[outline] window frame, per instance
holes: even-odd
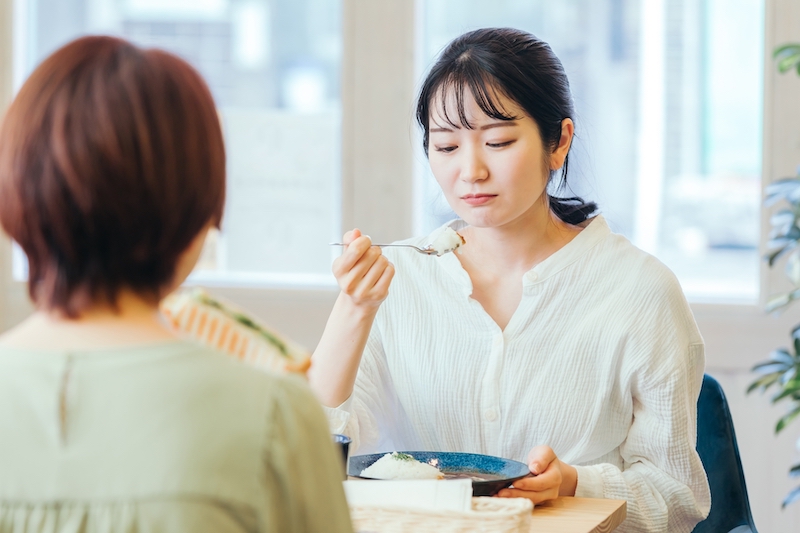
[[[377,2],[342,0],[343,18],[341,181],[340,227],[345,228],[360,227],[374,238],[389,241],[407,237],[417,230],[415,204],[418,199],[415,166],[421,164],[414,115],[420,23],[420,1],[384,0]],[[793,320],[790,312],[777,319],[764,313],[763,305],[768,295],[784,289],[787,283],[780,267],[772,270],[760,264],[760,301],[756,304],[690,304],[706,341],[707,367],[728,370],[746,370],[777,345],[787,341]],[[800,104],[794,97],[800,90],[800,76],[777,74],[770,52],[779,43],[795,40],[800,33],[800,6],[789,0],[765,0],[764,107],[762,189],[772,179],[794,174],[800,158]],[[336,288],[277,286],[257,287],[217,283],[210,292],[236,303],[311,349],[315,346],[337,294]],[[17,323],[31,311],[25,283],[13,281],[11,267],[11,245],[5,234],[0,239],[0,331]],[[4,109],[12,96],[14,21],[15,0],[0,0],[0,107]],[[769,210],[762,208],[760,249],[763,254],[769,228]]]

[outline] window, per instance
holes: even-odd
[[[413,84],[447,42],[464,31],[481,26],[513,26],[530,31],[550,43],[568,71],[576,106],[577,137],[572,154],[571,191],[596,201],[613,228],[665,262],[678,276],[688,296],[695,301],[754,301],[758,298],[763,28],[763,0],[601,0],[524,0],[419,0],[417,7],[417,72]],[[342,197],[342,134],[343,8],[342,0],[16,0],[24,28],[16,38],[17,82],[21,81],[43,57],[65,42],[84,33],[114,33],[143,45],[166,48],[189,60],[208,80],[219,106],[227,141],[229,181],[227,212],[222,233],[212,235],[193,279],[203,284],[331,286],[329,242],[339,238],[344,222],[368,227],[381,224],[358,216],[359,205],[341,211],[356,199],[363,206],[371,177],[353,177],[367,187],[350,199]],[[419,152],[416,212],[394,211],[392,217],[415,216],[417,232],[426,232],[452,215]],[[353,3],[350,16],[375,23],[398,7]],[[350,52],[374,69],[383,58],[359,48],[360,38],[350,34]],[[361,79],[372,91],[389,89],[389,81]],[[363,160],[365,139],[355,139],[351,156]],[[17,252],[14,264],[18,274],[24,267],[24,258]],[[386,126],[407,128],[410,123],[390,119]],[[394,19],[405,24],[400,30],[411,31],[413,19]],[[386,225],[411,227],[408,221],[393,220]],[[402,112],[409,116],[414,103],[407,101]],[[355,108],[368,105],[360,100],[349,104]]]
[[[573,192],[596,202],[614,230],[628,236],[636,245],[660,258],[675,272],[690,300],[755,302],[758,297],[763,48],[764,0],[601,0],[524,0],[499,0],[490,3],[479,0],[421,0],[421,70],[427,67],[442,47],[459,34],[478,27],[511,26],[526,30],[549,42],[568,72],[576,108],[576,138],[571,155],[569,183]],[[427,231],[453,216],[425,165],[421,165],[421,227]]]
[[[332,285],[330,266],[332,253],[327,244],[341,233],[339,208],[341,103],[340,78],[342,48],[340,0],[35,0],[17,0],[23,24],[17,39],[17,83],[21,82],[41,60],[67,41],[84,34],[116,34],[143,46],[164,48],[184,58],[199,70],[209,84],[221,113],[228,156],[228,184],[226,212],[221,233],[211,234],[193,278],[205,284],[247,284]],[[15,270],[24,277],[24,257],[16,253]]]
[[[71,38],[84,33],[116,33],[146,45],[163,46],[188,58],[209,81],[220,108],[227,140],[231,188],[223,232],[211,240],[193,280],[203,285],[335,290],[329,268],[333,253],[327,243],[340,237],[342,231],[357,225],[378,240],[395,239],[426,231],[450,215],[421,153],[413,119],[415,88],[436,53],[453,37],[476,26],[510,25],[529,30],[550,42],[568,70],[576,103],[578,135],[573,154],[570,182],[574,192],[597,201],[613,227],[671,266],[692,301],[736,301],[753,305],[758,294],[758,241],[764,0],[619,0],[547,2],[543,0],[436,0],[361,2],[334,0],[0,0],[14,4],[14,77],[18,85],[42,57]],[[236,294],[261,301],[266,293],[244,291]],[[411,187],[410,176],[416,169],[419,179]]]

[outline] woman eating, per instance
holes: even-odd
[[[345,234],[346,249],[332,266],[341,290],[313,360],[310,382],[328,409],[330,421],[351,437],[358,453],[410,450],[474,452],[525,461],[534,475],[499,493],[500,497],[526,497],[537,503],[564,495],[628,500],[628,517],[619,531],[688,532],[709,513],[710,497],[704,470],[695,449],[696,407],[704,366],[704,344],[675,276],[661,263],[612,232],[595,204],[554,194],[566,185],[569,154],[576,127],[568,81],[562,66],[547,44],[526,33],[511,29],[482,29],[462,35],[447,46],[426,77],[418,98],[417,115],[432,172],[458,219],[448,224],[466,240],[457,252],[432,257],[397,248],[382,251],[357,229]],[[443,230],[404,242],[425,248]]]
[[[305,383],[254,371],[222,354],[179,339],[159,318],[158,303],[184,280],[197,261],[208,230],[221,224],[225,189],[225,157],[220,124],[210,92],[198,73],[181,59],[160,50],[144,50],[112,37],[85,37],[66,45],[44,61],[23,85],[0,126],[0,224],[26,253],[29,266],[29,292],[37,312],[0,339],[0,532],[276,532],[352,532],[341,482],[341,461],[336,455],[322,410]]]

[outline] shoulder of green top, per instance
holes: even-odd
[[[395,459],[403,461],[414,461],[414,459],[411,455],[400,452],[396,452],[391,455],[393,455]]]
[[[219,302],[213,299],[203,292],[196,291],[192,293],[192,297],[201,303],[217,309],[244,326],[256,332],[277,348],[280,353],[285,357],[290,358],[291,356],[285,343],[270,332],[261,327],[249,317],[229,309]]]

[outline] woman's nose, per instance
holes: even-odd
[[[474,182],[483,180],[488,177],[488,169],[483,159],[480,155],[477,150],[462,150],[462,156],[460,172],[460,179],[467,182]]]

